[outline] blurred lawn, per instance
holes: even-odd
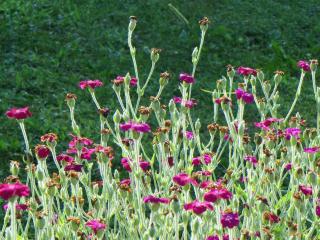
[[[81,79],[100,79],[105,83],[105,87],[97,91],[99,101],[114,110],[115,101],[110,82],[116,75],[123,75],[128,71],[134,74],[127,46],[127,32],[128,16],[133,15],[138,16],[138,24],[134,36],[141,79],[145,79],[150,66],[149,53],[152,46],[163,49],[156,71],[146,97],[154,94],[158,86],[158,73],[168,70],[173,76],[163,98],[167,100],[174,94],[178,94],[178,74],[183,71],[190,72],[192,68],[190,54],[199,41],[199,32],[198,20],[207,15],[211,21],[197,73],[194,97],[200,100],[194,115],[203,120],[203,129],[212,119],[212,105],[209,95],[200,92],[199,88],[212,89],[216,80],[225,74],[225,66],[230,63],[235,66],[243,65],[263,69],[268,79],[275,70],[282,70],[286,72],[285,80],[281,86],[282,113],[288,111],[296,89],[299,72],[296,66],[297,60],[317,58],[320,54],[320,23],[318,18],[320,10],[319,1],[276,0],[247,1],[233,0],[182,1],[152,0],[147,1],[81,0],[43,0],[39,1],[5,0],[0,2],[0,113],[0,152],[2,167],[0,171],[1,177],[8,172],[9,159],[21,159],[22,145],[22,138],[16,122],[8,120],[3,114],[9,107],[29,105],[34,116],[26,122],[29,137],[34,145],[38,143],[40,135],[52,131],[58,133],[61,140],[66,140],[71,130],[67,107],[64,101],[65,93],[72,92],[78,94],[77,114],[76,118],[87,137],[97,138],[98,129],[96,110],[87,92],[81,92],[76,85]],[[314,103],[310,75],[303,86],[303,96],[297,106],[303,117],[314,120],[316,114],[312,107]],[[170,2],[188,19],[189,25],[183,22],[167,7]]]

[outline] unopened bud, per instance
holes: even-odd
[[[130,16],[130,20],[129,24],[128,29],[130,32],[133,32],[136,26],[137,21],[137,17],[133,16]]]

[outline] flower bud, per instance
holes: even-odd
[[[192,63],[195,64],[198,60],[198,47],[195,47],[192,53]]]
[[[279,84],[281,82],[282,78],[282,77],[284,74],[284,72],[280,71],[276,71],[274,76],[274,80],[276,84]]]
[[[181,211],[179,201],[173,201],[172,204],[172,209],[175,214],[177,214]]]
[[[162,87],[166,85],[167,84],[170,77],[170,74],[168,72],[164,72],[160,74],[160,76],[159,83],[161,87],[162,85]]]
[[[195,128],[198,133],[201,127],[201,124],[199,119],[198,118],[195,124]]]
[[[74,108],[76,99],[77,99],[76,95],[71,93],[68,93],[66,96],[66,101],[69,108]]]
[[[227,68],[227,76],[232,79],[233,77],[234,79],[235,72],[234,67],[232,65],[228,65]]]
[[[208,18],[209,17],[203,17],[199,22],[201,31],[204,32],[206,32],[208,28],[208,26],[210,22]]]
[[[257,77],[262,83],[264,80],[264,73],[261,71],[263,70],[257,69]]]
[[[315,72],[317,70],[318,60],[314,59],[312,60],[310,60],[310,67],[311,71]]]
[[[155,63],[159,60],[159,54],[161,51],[161,49],[153,48],[151,49],[151,53],[150,57],[152,62]]]
[[[130,32],[133,32],[136,26],[137,21],[137,17],[133,16],[130,16],[130,20],[129,24],[128,29]]]
[[[11,161],[10,164],[10,171],[13,176],[18,176],[19,172],[19,168],[20,170],[19,165],[20,165],[19,162],[15,161]]]
[[[119,111],[120,110],[116,110],[115,115],[114,113],[113,119],[114,123],[119,124],[121,120],[121,115]]]

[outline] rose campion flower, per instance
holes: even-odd
[[[213,189],[208,192],[204,194],[204,200],[208,202],[215,202],[220,199],[228,200],[232,198],[232,193],[226,189],[224,188],[220,189]]]
[[[130,161],[129,158],[124,157],[124,158],[121,159],[121,163],[124,169],[125,169],[129,172],[133,171],[132,170],[130,166],[129,161]]]
[[[247,67],[240,66],[237,70],[237,73],[240,75],[247,76],[252,75],[256,76],[257,75],[257,71],[254,69]]]
[[[150,126],[146,123],[135,123],[132,125],[132,129],[134,132],[141,133],[146,133],[151,131],[151,130]]]
[[[120,130],[125,132],[130,130],[132,127],[132,123],[130,122],[126,123],[122,123],[119,125],[120,129]]]
[[[299,61],[298,61],[297,65],[301,70],[302,68],[305,72],[309,72],[311,70],[310,67],[309,63],[307,61],[301,60]]]
[[[100,220],[96,219],[91,219],[93,220],[89,220],[85,225],[90,228],[91,228],[94,233],[97,234],[98,231],[103,230],[106,228],[106,224],[102,223]]]
[[[131,179],[129,177],[128,179],[124,179],[120,181],[119,185],[123,187],[129,188],[131,183]]]
[[[262,129],[267,131],[270,130],[270,126],[274,123],[283,121],[283,119],[273,118],[267,118],[266,120],[259,122],[254,123],[255,126]]]
[[[316,206],[316,214],[319,218],[320,216],[320,205]]]
[[[28,186],[19,182],[15,182],[17,183],[8,184],[6,183],[0,184],[0,197],[4,199],[4,200],[8,200],[13,197],[25,197],[29,196],[30,191]]]
[[[72,163],[74,160],[74,158],[66,154],[59,154],[57,157],[57,161],[61,162],[61,161],[69,163]]]
[[[85,146],[89,146],[93,144],[93,140],[90,139],[85,137],[81,137],[75,136],[71,134],[72,138],[73,138],[69,143],[69,148],[74,148],[78,146],[79,145]]]
[[[149,124],[145,123],[138,123],[128,122],[126,123],[122,123],[119,125],[120,129],[120,130],[125,132],[131,130],[138,133],[146,133],[151,131]]]
[[[173,181],[177,184],[181,186],[184,186],[191,183],[192,184],[195,186],[199,185],[198,184],[196,180],[190,177],[189,176],[189,175],[185,173],[181,173],[179,174],[178,174],[173,177]]]
[[[245,92],[242,88],[239,88],[235,90],[236,97],[239,101],[240,100]]]
[[[290,171],[292,168],[292,163],[287,163],[284,167],[285,170]]]
[[[92,154],[95,153],[96,149],[94,148],[88,149],[90,148],[83,147],[81,150],[81,156],[80,154],[81,159],[84,159],[90,161],[91,159]]]
[[[194,136],[193,133],[194,132],[188,131],[185,132],[185,137],[189,140],[193,139]]]
[[[168,204],[170,203],[170,199],[168,198],[161,198],[155,197],[152,195],[148,195],[150,196],[147,196],[143,198],[143,202],[146,203],[158,204],[162,203],[164,204]]]
[[[9,109],[6,113],[6,115],[8,118],[20,120],[28,118],[32,116],[32,114],[29,110],[29,107],[26,107],[22,108],[13,108]]]
[[[41,142],[51,142],[49,143],[56,142],[58,140],[58,136],[54,133],[48,133],[40,137]]]
[[[291,137],[296,137],[294,138],[299,139],[301,131],[299,128],[288,128],[286,129],[285,130],[285,138],[288,140],[290,140]]]
[[[190,75],[186,73],[181,73],[179,76],[180,81],[184,82],[188,84],[193,84],[195,81],[194,77],[193,77]]]
[[[180,97],[179,97],[174,96],[173,99],[174,103],[179,104],[183,103],[182,102],[182,98]]]
[[[117,76],[116,79],[113,80],[113,83],[118,86],[124,83],[124,81],[125,77],[123,76]],[[131,77],[130,82],[130,86],[134,87],[136,86],[138,81],[136,77]]]
[[[67,164],[69,165],[65,166],[64,170],[68,172],[69,171],[81,172],[83,167],[83,165],[81,164],[76,164],[70,163],[72,164]]]
[[[15,206],[16,210],[20,211],[24,211],[28,209],[29,206],[26,204],[20,204],[16,203]],[[4,206],[3,204],[3,209],[6,211],[9,207],[8,203],[7,205],[6,203]]]
[[[245,156],[244,160],[249,162],[253,164],[253,166],[256,166],[258,163],[258,161],[256,157],[254,156]]]
[[[231,228],[235,227],[239,225],[239,217],[238,213],[229,211],[221,214],[221,220],[220,220],[223,227],[224,228]]]
[[[139,164],[140,168],[145,172],[150,168],[150,163],[146,161],[140,161]]]
[[[313,193],[312,188],[311,186],[299,185],[299,189],[304,195],[309,196],[307,195],[312,195]]]
[[[271,223],[274,224],[272,223],[276,223],[280,222],[280,217],[279,217],[275,214],[271,212],[265,212],[264,215],[265,220],[267,220]]]
[[[206,211],[207,210],[214,210],[214,208],[211,203],[207,202],[199,202],[198,200],[194,200],[194,201],[190,203],[187,203],[184,205],[184,209],[187,211],[193,211],[195,214],[200,215]]]
[[[35,148],[36,155],[41,159],[45,159],[49,156],[50,152],[49,148],[44,145],[37,145]]]
[[[87,88],[94,89],[98,87],[104,86],[103,85],[103,83],[99,80],[83,80],[85,81],[81,81],[79,84],[79,86],[82,90]]]
[[[135,87],[136,86],[138,81],[136,77],[131,77],[130,81],[130,85],[133,87]]]
[[[316,153],[320,151],[320,148],[318,147],[312,147],[308,148],[304,148],[304,152],[312,154]]]
[[[217,235],[211,235],[213,236],[209,236],[205,239],[208,240],[219,240],[219,236]]]
[[[167,159],[169,167],[175,166],[174,165],[174,158],[171,156],[170,155]]]
[[[252,94],[244,91],[243,89],[239,88],[235,90],[236,97],[238,100],[242,99],[246,104],[250,104],[254,102],[254,98]]]

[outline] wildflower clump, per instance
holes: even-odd
[[[0,196],[3,200],[5,216],[0,234],[0,239],[182,239],[232,240],[243,239],[319,239],[320,217],[319,185],[320,163],[320,90],[316,80],[317,60],[299,60],[297,66],[300,76],[295,97],[286,115],[282,116],[279,112],[280,84],[286,74],[277,69],[269,82],[261,70],[243,66],[235,67],[228,65],[226,75],[218,80],[214,89],[206,90],[212,114],[208,113],[208,119],[196,119],[193,111],[199,102],[192,97],[193,86],[203,80],[197,76],[197,69],[210,22],[207,17],[200,20],[200,44],[193,49],[191,56],[191,68],[177,74],[165,72],[160,74],[157,94],[145,97],[149,83],[156,78],[154,73],[162,53],[157,47],[150,50],[151,69],[144,80],[139,73],[136,55],[140,54],[133,44],[132,37],[138,23],[137,17],[131,16],[128,28],[128,45],[134,72],[125,74],[114,73],[113,79],[83,80],[78,83],[79,87],[92,97],[92,106],[96,108],[97,128],[85,137],[75,113],[78,99],[76,95],[68,92],[66,100],[70,115],[69,144],[61,143],[57,134],[49,132],[41,136],[35,146],[30,147],[27,131],[32,115],[28,107],[10,109],[5,113],[10,121],[16,121],[21,130],[25,150],[22,163],[13,160],[10,165],[10,175],[0,185]],[[306,122],[299,114],[294,112],[305,78],[311,78],[316,108],[311,108],[317,113],[316,126],[312,128],[307,127]],[[95,92],[111,91],[115,93],[108,106],[101,104]],[[170,99],[161,98],[167,86],[178,87],[180,93]],[[246,113],[249,107],[258,109],[256,119],[246,119]]]

